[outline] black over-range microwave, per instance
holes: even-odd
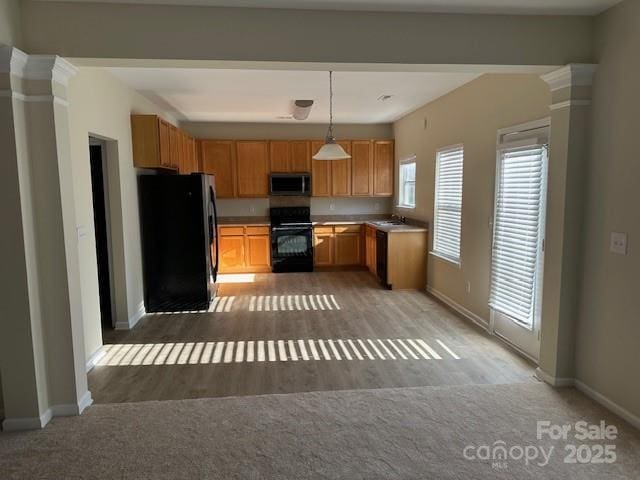
[[[308,173],[295,173],[291,174],[270,174],[270,195],[277,195],[309,196],[311,187],[310,176]]]

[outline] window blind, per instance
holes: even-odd
[[[544,226],[544,205],[546,193],[546,168],[547,148],[544,144],[501,150],[499,156],[499,173],[497,186],[492,253],[492,270],[490,300],[490,306],[495,310],[507,315],[527,327],[533,327],[538,267],[541,256]]]
[[[436,164],[435,206],[434,211],[434,234],[433,249],[435,253],[459,263],[460,255],[461,221],[463,178],[463,160],[464,154],[463,147],[461,146],[437,152]]]

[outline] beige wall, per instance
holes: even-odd
[[[491,241],[492,231],[489,222],[493,214],[497,129],[549,116],[550,95],[548,86],[537,76],[523,75],[484,75],[395,122],[396,157],[398,161],[411,155],[417,155],[416,210],[395,208],[400,214],[432,222],[434,201],[435,159],[437,148],[464,143],[464,185],[462,223],[461,263],[459,267],[433,256],[429,256],[427,284],[488,322],[489,316],[488,302]],[[470,282],[471,290],[466,292],[466,282]]]
[[[232,139],[268,139],[272,140],[291,139],[324,139],[327,132],[327,124],[289,123],[259,123],[205,122],[181,122],[180,126],[197,138]],[[393,129],[391,124],[340,124],[333,127],[337,139],[367,139],[371,138],[388,139],[393,137]]]
[[[20,0],[0,0],[0,44],[3,44],[20,48],[22,43],[20,12]]]
[[[638,121],[640,73],[640,1],[628,0],[597,18],[596,26],[596,59],[599,64],[593,88],[592,123],[592,138],[585,210],[582,299],[581,303],[576,350],[576,373],[578,379],[640,418],[640,385],[637,372],[640,361],[640,300],[638,294],[638,277],[640,270],[640,217],[637,212],[640,201],[640,160],[638,156]],[[621,256],[609,253],[609,236],[612,231],[628,233],[629,239],[628,256]]]
[[[54,53],[69,57],[101,58],[247,60],[316,62],[357,62],[451,64],[563,65],[569,62],[588,62],[591,58],[592,17],[582,17],[417,14],[413,13],[361,12],[195,7],[135,5],[66,2],[42,2],[25,0],[23,10],[26,24],[25,47],[31,53]]]
[[[75,186],[76,224],[84,229],[86,234],[78,239],[86,354],[89,358],[102,344],[96,256],[89,155],[89,134],[108,139],[107,165],[110,194],[109,198],[112,248],[115,261],[111,272],[115,280],[116,306],[116,320],[122,324],[139,315],[143,304],[143,284],[136,172],[133,166],[130,121],[130,113],[162,113],[158,107],[127,87],[108,73],[100,69],[82,68],[69,84],[69,122],[71,134],[71,148],[73,176]]]

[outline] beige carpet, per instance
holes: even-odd
[[[101,405],[92,406],[82,417],[57,418],[43,431],[0,434],[0,479],[350,479],[640,479],[640,436],[638,432],[573,389],[554,390],[543,384],[505,385],[437,387],[331,392]],[[605,442],[615,444],[617,459],[613,464],[572,465],[563,463],[565,442],[536,439],[536,420],[546,420],[561,424],[584,420],[594,423],[604,420],[619,427],[618,440]],[[556,447],[547,466],[525,465],[524,460],[509,459],[506,464],[494,464],[487,460],[467,460],[463,455],[464,446],[492,445],[501,440],[510,448],[514,446]]]

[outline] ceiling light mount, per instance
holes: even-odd
[[[324,145],[320,149],[312,158],[316,160],[339,160],[352,158],[337,142],[333,134],[333,85],[332,76],[333,72],[329,70],[329,84],[330,116],[330,121]]]
[[[302,121],[307,119],[310,113],[312,107],[314,103],[314,100],[295,100],[293,110],[292,117],[297,120]]]

